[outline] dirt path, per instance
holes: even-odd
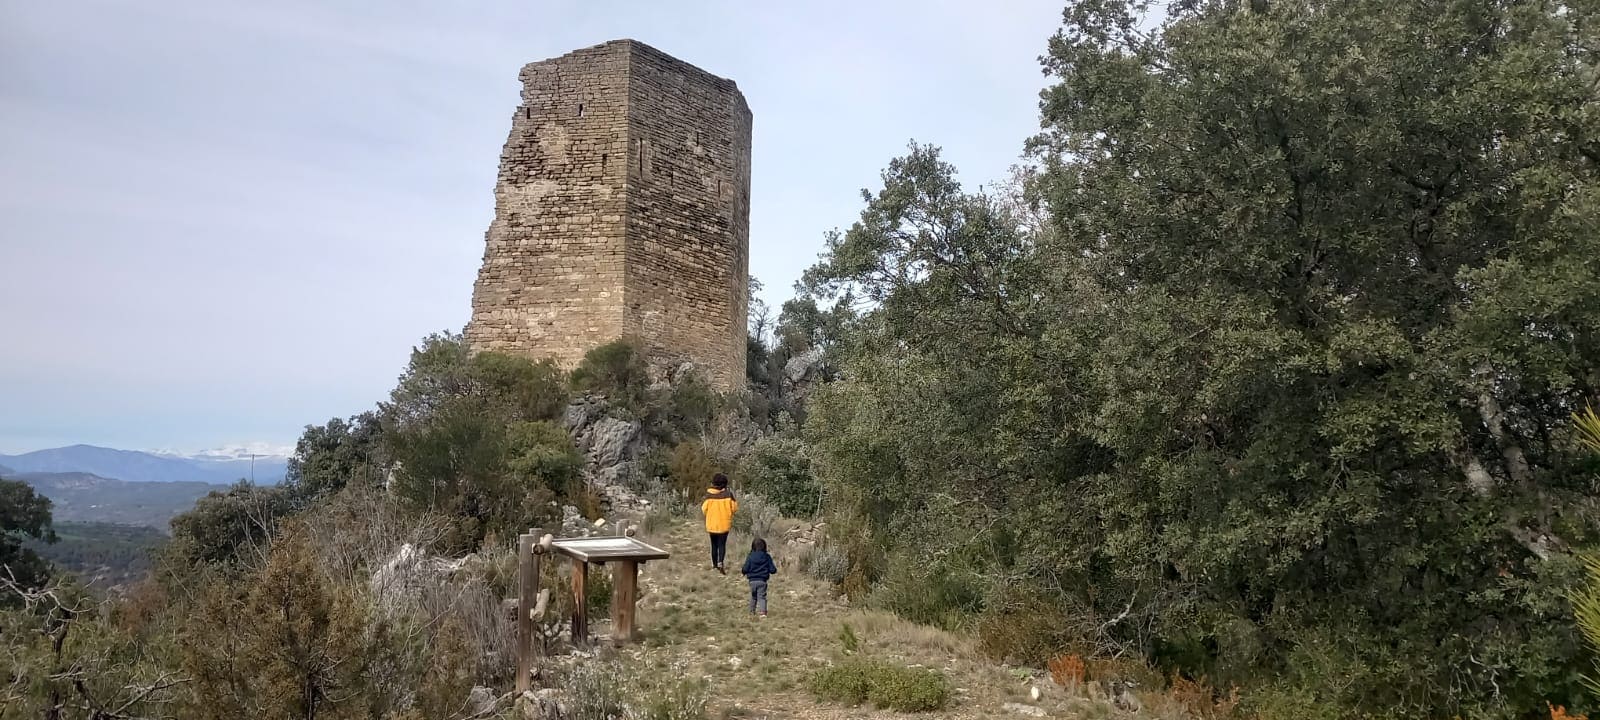
[[[673,552],[673,560],[648,564],[641,570],[639,616],[642,641],[617,651],[623,659],[668,673],[703,678],[709,683],[712,717],[777,718],[876,718],[907,717],[897,713],[825,703],[811,696],[806,681],[816,669],[845,657],[845,626],[857,639],[856,654],[906,665],[940,669],[957,689],[950,708],[923,717],[960,718],[1027,717],[1005,708],[1006,703],[1024,703],[1059,718],[1112,717],[1116,712],[1107,704],[1069,697],[1045,679],[1030,680],[1029,674],[988,663],[974,650],[969,639],[879,612],[853,609],[835,596],[828,584],[786,566],[771,581],[768,619],[758,619],[747,613],[747,583],[736,573],[749,547],[730,544],[726,577],[710,569],[705,537],[696,524],[682,521],[646,539]],[[1029,690],[1036,682],[1044,694],[1038,703],[1029,699]],[[594,629],[600,634],[610,630],[603,622]]]

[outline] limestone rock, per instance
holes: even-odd
[[[795,385],[810,379],[814,379],[820,370],[824,352],[821,348],[813,347],[789,359],[784,365],[784,381],[789,385]]]
[[[1010,713],[1021,715],[1036,717],[1047,717],[1048,713],[1042,708],[1036,706],[1013,702],[1007,702],[1001,708]]]
[[[568,404],[562,423],[572,436],[576,447],[585,459],[583,475],[586,484],[600,496],[608,511],[637,510],[646,504],[628,486],[634,475],[644,442],[642,424],[636,420],[624,420],[608,414],[609,404],[602,398],[585,395]]]
[[[562,694],[559,690],[546,688],[535,691],[525,692],[516,699],[517,716],[526,720],[567,720],[570,716]]]
[[[562,531],[559,537],[589,537],[592,533],[592,525],[586,520],[575,506],[566,505],[562,507]]]
[[[395,555],[374,571],[369,581],[369,587],[374,597],[382,599],[410,596],[436,583],[437,577],[454,575],[473,559],[472,555],[454,559],[430,557],[425,549],[406,543],[399,548]]]
[[[480,686],[476,686],[471,689],[466,706],[472,711],[473,716],[487,716],[493,713],[499,703],[499,699],[491,688]]]
[[[613,467],[626,463],[631,463],[637,459],[642,438],[642,426],[637,420],[625,421],[611,417],[602,417],[596,421],[587,429],[580,446],[584,450],[586,458],[600,467]]]
[[[582,429],[587,427],[604,414],[606,403],[596,398],[580,397],[570,402],[563,415],[563,426],[575,435]]]

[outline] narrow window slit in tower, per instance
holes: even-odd
[[[579,103],[577,107],[577,117],[584,117],[585,111],[584,104]]]
[[[526,107],[525,105],[524,110],[524,115],[525,119],[531,119],[531,107]]]

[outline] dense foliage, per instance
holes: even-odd
[[[324,426],[308,426],[298,441],[294,453],[288,461],[285,484],[296,488],[302,496],[312,498],[329,495],[351,482],[377,488],[383,484],[382,470],[387,467],[382,444],[382,430],[378,414],[368,411],[348,420],[333,417]]]
[[[142,580],[151,571],[153,555],[169,540],[165,534],[148,526],[93,522],[57,522],[53,524],[58,542],[31,541],[26,545],[59,570],[72,573],[102,589],[125,585]]]
[[[415,508],[446,513],[455,519],[446,545],[460,551],[473,550],[492,532],[503,533],[553,519],[552,499],[576,493],[581,460],[564,430],[551,424],[565,410],[568,378],[550,361],[537,362],[496,353],[471,354],[458,334],[429,336],[415,352],[389,402],[379,406],[383,454],[394,463],[394,494]]]
[[[36,493],[32,487],[21,481],[0,479],[0,570],[5,573],[5,580],[15,583],[23,588],[38,588],[50,575],[49,565],[28,543],[32,541],[50,543],[57,539],[52,523],[50,499]],[[10,604],[15,598],[0,596],[0,605]]]
[[[1584,658],[1565,598],[1579,574],[1570,548],[1594,542],[1594,465],[1575,455],[1568,415],[1600,391],[1600,124],[1595,92],[1593,6],[1465,1],[1438,2],[1177,2],[1152,30],[1141,3],[1089,2],[1073,5],[1044,62],[1056,83],[1044,93],[1044,132],[1031,143],[1043,167],[1018,196],[965,193],[931,147],[892,162],[855,227],[837,237],[806,281],[819,297],[854,296],[869,310],[846,334],[843,379],[812,401],[805,437],[841,511],[864,516],[882,553],[859,552],[857,568],[877,575],[903,555],[921,582],[987,587],[977,622],[998,630],[1033,623],[1099,651],[1133,650],[1169,668],[1251,686],[1257,710],[1283,716],[1342,715],[1516,717],[1557,704],[1584,706],[1576,679]],[[993,651],[1044,659],[1020,643]]]

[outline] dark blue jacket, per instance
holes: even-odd
[[[748,556],[741,570],[742,574],[751,580],[768,580],[772,574],[777,573],[777,569],[770,554],[764,551],[752,551]]]

